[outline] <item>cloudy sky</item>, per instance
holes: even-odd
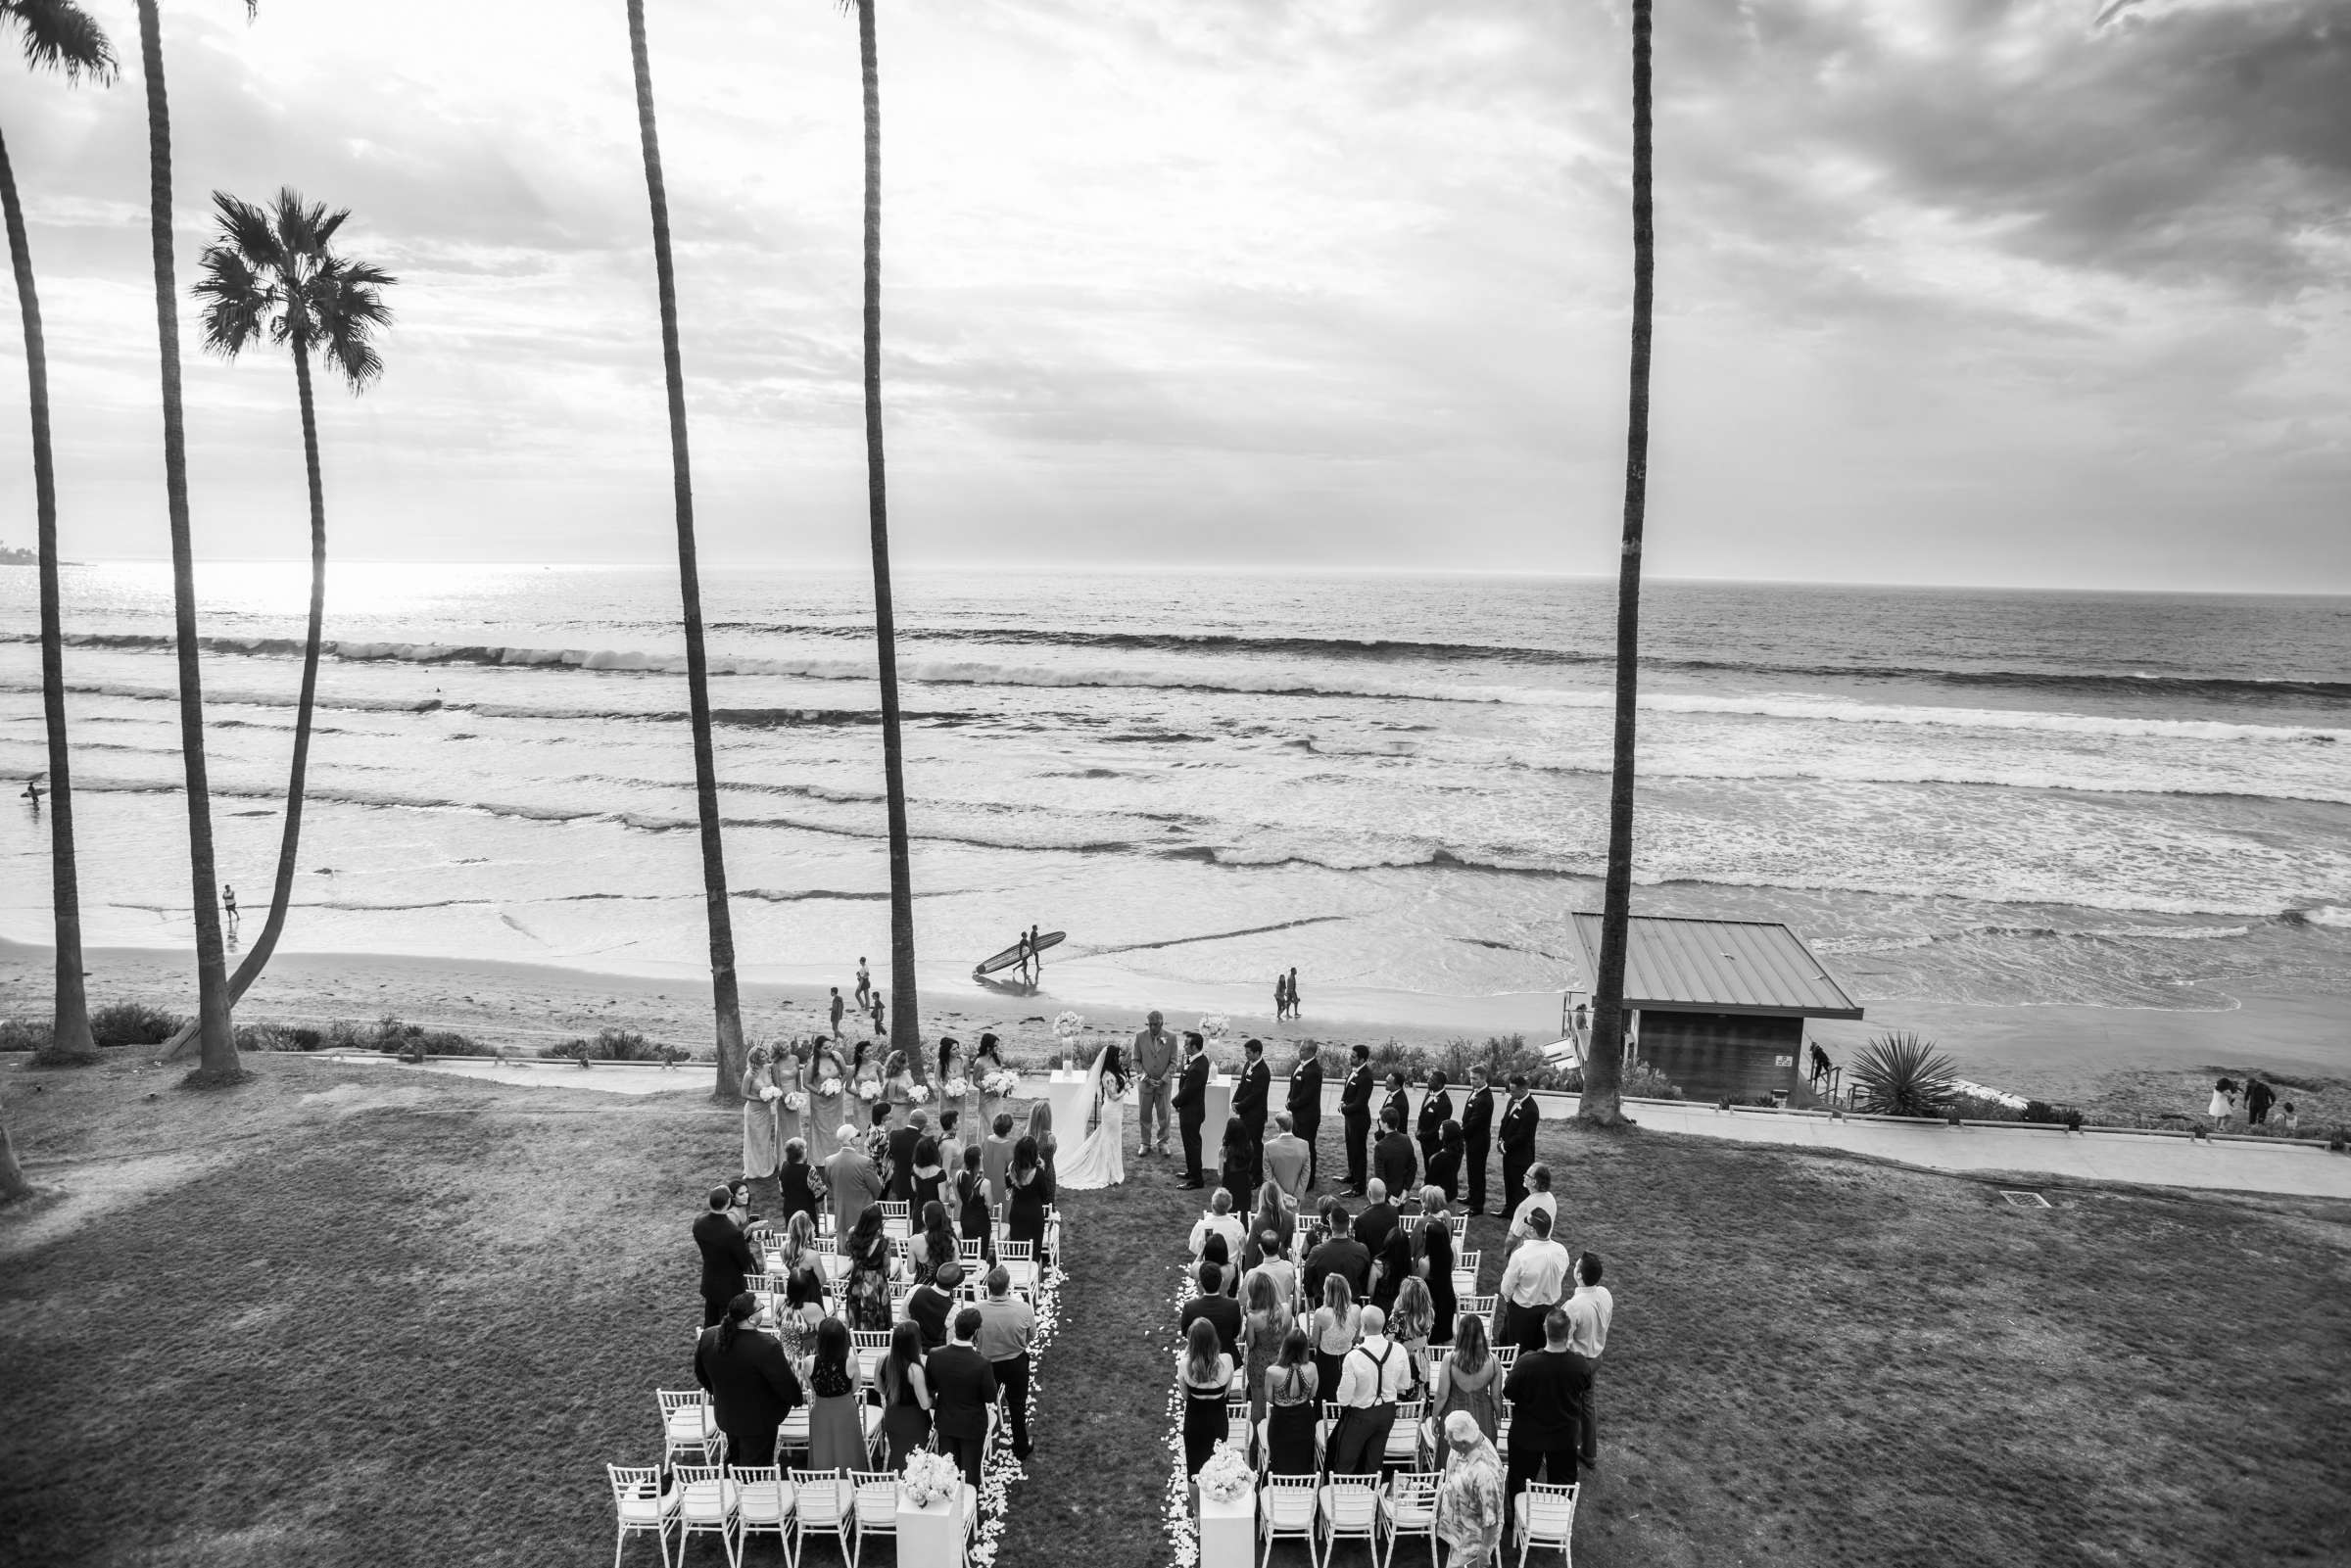
[[[884,0],[885,332],[893,526],[906,561],[1302,563],[1608,571],[1619,511],[1629,278],[1628,14],[1614,0]],[[1658,324],[1650,570],[1674,575],[1963,583],[2351,590],[2351,22],[2337,0],[1668,0],[1658,30]],[[659,560],[669,548],[668,471],[647,214],[621,0],[267,0],[250,26],[239,0],[166,0],[183,286],[192,279],[214,187],[260,199],[282,184],[355,211],[346,245],[400,274],[388,375],[364,400],[331,397],[322,413],[334,546],[345,558]],[[859,113],[855,24],[827,0],[650,0],[654,73],[675,223],[702,540],[715,560],[848,563],[865,547],[858,354]],[[155,556],[166,548],[146,236],[144,119],[129,0],[87,0],[131,67],[110,91],[0,73],[0,120],[24,194],[47,318],[69,554]],[[216,556],[299,555],[306,540],[291,375],[282,360],[207,361],[183,310],[198,548]],[[32,535],[24,418],[0,409],[0,538]],[[24,386],[11,331],[0,387]]]

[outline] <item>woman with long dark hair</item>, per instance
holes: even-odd
[[[870,1203],[858,1217],[841,1249],[850,1260],[843,1295],[843,1307],[850,1326],[862,1331],[888,1331],[892,1321],[888,1286],[892,1262],[881,1205]]]
[[[1012,1243],[1029,1242],[1034,1250],[1032,1255],[1040,1265],[1046,1260],[1044,1242],[1045,1214],[1054,1195],[1051,1174],[1042,1166],[1034,1138],[1025,1136],[1016,1144],[1007,1182],[1006,1241]]]
[[[941,1263],[959,1259],[957,1238],[948,1225],[945,1206],[934,1199],[919,1211],[921,1228],[909,1243],[910,1276],[917,1282],[931,1280]]]
[[[1446,1212],[1439,1210],[1420,1222],[1420,1271],[1431,1298],[1433,1319],[1431,1343],[1441,1345],[1450,1342],[1458,1309],[1458,1298],[1454,1278],[1456,1259],[1453,1232]]]
[[[818,1324],[810,1372],[809,1467],[814,1470],[864,1469],[870,1464],[850,1331],[839,1318],[828,1316]]]
[[[984,1256],[992,1263],[994,1256],[994,1240],[982,1149],[975,1143],[963,1151],[963,1168],[955,1177],[955,1193],[958,1207],[957,1229],[961,1239],[980,1239]]]
[[[932,1399],[927,1382],[921,1333],[917,1324],[904,1320],[893,1327],[888,1355],[881,1365],[881,1386],[884,1399],[883,1429],[888,1441],[888,1469],[901,1472],[908,1456],[928,1441],[932,1425]]]
[[[1322,1387],[1310,1336],[1305,1326],[1293,1324],[1281,1341],[1277,1358],[1265,1374],[1264,1391],[1268,1416],[1260,1438],[1270,1475],[1313,1475],[1316,1471],[1316,1442],[1319,1422],[1318,1394]]]
[[[938,1204],[944,1177],[938,1142],[936,1137],[926,1134],[917,1139],[912,1157],[913,1166],[910,1179],[911,1200],[918,1214],[925,1206]]]

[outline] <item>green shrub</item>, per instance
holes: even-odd
[[[567,1042],[543,1046],[538,1053],[542,1058],[563,1060],[676,1063],[694,1059],[694,1052],[649,1039],[640,1031],[606,1025],[594,1039],[575,1038]]]
[[[432,1029],[386,1015],[371,1025],[340,1020],[330,1022],[316,1044],[297,1048],[375,1051],[417,1061],[429,1056],[495,1057],[501,1054],[496,1047],[455,1031]],[[298,1035],[316,1031],[293,1031]]]
[[[32,1051],[48,1045],[53,1036],[53,1026],[47,1020],[0,1020],[0,1052]]]
[[[1621,1094],[1654,1099],[1679,1099],[1683,1097],[1682,1090],[1650,1063],[1637,1059],[1624,1070],[1620,1087]],[[1578,1091],[1581,1086],[1578,1073]]]
[[[1944,1117],[1958,1098],[1953,1085],[1956,1066],[1931,1042],[1907,1031],[1877,1036],[1857,1054],[1847,1070],[1862,1109],[1873,1114],[1927,1118]]]
[[[97,1011],[90,1019],[92,1034],[98,1045],[108,1046],[161,1044],[172,1037],[188,1021],[182,1017],[147,1004],[124,1002],[110,1005]]]
[[[1521,1033],[1506,1037],[1488,1036],[1481,1044],[1461,1036],[1435,1047],[1406,1046],[1393,1039],[1371,1047],[1368,1063],[1376,1078],[1383,1080],[1390,1071],[1402,1072],[1408,1083],[1419,1083],[1431,1069],[1443,1071],[1449,1085],[1457,1089],[1467,1082],[1471,1067],[1485,1067],[1492,1086],[1505,1087],[1512,1075],[1524,1073],[1531,1088],[1549,1091],[1580,1090],[1580,1080],[1571,1069],[1554,1068],[1538,1047],[1529,1046]],[[1352,1060],[1349,1047],[1323,1042],[1325,1077],[1344,1076]]]
[[[235,1025],[234,1040],[241,1051],[278,1052],[311,1052],[319,1049],[325,1038],[321,1031],[314,1028],[273,1022]]]

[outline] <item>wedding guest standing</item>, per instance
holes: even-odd
[[[704,1305],[704,1328],[720,1323],[734,1298],[744,1291],[746,1275],[760,1270],[738,1219],[735,1189],[721,1184],[708,1190],[706,1212],[696,1219],[691,1230],[702,1259],[700,1290]]]
[[[960,1238],[981,1241],[984,1256],[993,1258],[993,1244],[988,1182],[984,1169],[984,1156],[982,1148],[975,1146],[964,1150],[962,1168],[955,1178],[957,1209],[956,1227]]]
[[[1243,1385],[1251,1398],[1253,1423],[1266,1419],[1265,1374],[1273,1365],[1294,1319],[1271,1274],[1259,1270],[1247,1274],[1241,1297],[1243,1315],[1238,1347],[1243,1367]]]
[[[1418,1254],[1421,1273],[1431,1293],[1433,1317],[1432,1340],[1440,1345],[1450,1339],[1459,1307],[1454,1276],[1456,1255],[1452,1229],[1445,1208],[1430,1196],[1424,1194],[1425,1217],[1420,1221]]]
[[[1053,1129],[1051,1105],[1048,1101],[1038,1100],[1032,1104],[1027,1120],[1027,1137],[1035,1144],[1038,1164],[1049,1185],[1057,1180],[1056,1157],[1058,1148],[1058,1139]]]
[[[1409,1381],[1412,1358],[1387,1335],[1385,1315],[1377,1307],[1367,1307],[1361,1312],[1362,1340],[1344,1359],[1335,1401],[1341,1407],[1338,1427],[1330,1443],[1330,1469],[1333,1474],[1377,1474],[1381,1466],[1401,1391]]]
[[[937,1095],[942,1129],[946,1127],[945,1117],[950,1112],[956,1117],[956,1126],[977,1126],[981,1108],[981,1097],[963,1048],[954,1037],[945,1037],[940,1040],[937,1055]]]
[[[778,1215],[785,1220],[795,1214],[805,1214],[813,1224],[823,1184],[808,1161],[806,1144],[797,1137],[785,1143],[778,1179],[780,1196]]]
[[[1377,1177],[1392,1193],[1408,1194],[1416,1187],[1416,1162],[1413,1143],[1392,1101],[1383,1114],[1382,1133],[1373,1155],[1373,1167]]]
[[[1044,1241],[1046,1212],[1054,1196],[1053,1176],[1041,1165],[1033,1139],[1024,1136],[1015,1146],[1012,1163],[1007,1178],[1006,1242],[1032,1244],[1034,1260],[1041,1266],[1048,1260]]]
[[[773,1086],[769,1051],[765,1046],[754,1044],[749,1051],[740,1086],[743,1097],[743,1175],[748,1181],[764,1181],[774,1175],[780,1163],[776,1096],[768,1092]]]
[[[745,1326],[757,1307],[756,1298],[746,1291],[731,1299],[722,1321],[701,1333],[694,1359],[696,1382],[710,1395],[717,1424],[727,1439],[727,1454],[730,1464],[761,1466],[773,1463],[778,1431],[785,1418],[803,1402],[801,1386],[777,1340]]]
[[[823,1472],[862,1469],[871,1462],[866,1447],[857,1370],[849,1329],[840,1318],[828,1316],[816,1328],[808,1386],[810,1413],[808,1462],[811,1469]]]
[[[1453,1117],[1454,1106],[1445,1075],[1440,1069],[1430,1069],[1415,1126],[1415,1135],[1421,1162],[1424,1166],[1433,1159],[1438,1149],[1442,1125]]]
[[[1205,1116],[1209,1065],[1205,1052],[1205,1037],[1193,1031],[1183,1036],[1187,1053],[1172,1102],[1177,1117],[1186,1168],[1178,1185],[1196,1191],[1205,1185],[1202,1164],[1202,1127]]]
[[[1367,1150],[1371,1120],[1370,1102],[1373,1085],[1368,1060],[1368,1047],[1358,1043],[1352,1050],[1353,1064],[1342,1091],[1341,1107],[1347,1157],[1347,1167],[1344,1191],[1347,1196],[1362,1196],[1368,1173]]]
[[[1032,1307],[1012,1296],[1010,1272],[1000,1265],[992,1268],[986,1278],[987,1297],[977,1306],[982,1321],[973,1341],[977,1352],[990,1362],[1003,1395],[1002,1403],[1011,1427],[1013,1457],[1024,1460],[1032,1452],[1028,1426],[1028,1408],[1035,1316]]]
[[[958,1262],[952,1257],[921,1276],[921,1281],[907,1296],[903,1309],[905,1320],[919,1328],[922,1348],[926,1352],[938,1350],[946,1342],[948,1321],[956,1309],[956,1292],[961,1285],[963,1272]]]
[[[959,1463],[967,1485],[978,1488],[981,1477],[981,1463],[1000,1388],[992,1364],[976,1350],[973,1342],[984,1321],[979,1308],[966,1307],[951,1319],[949,1344],[929,1356],[927,1366],[934,1399],[934,1420],[938,1451]]]
[[[1573,1277],[1577,1283],[1573,1294],[1563,1306],[1571,1324],[1570,1347],[1595,1365],[1604,1354],[1612,1314],[1612,1295],[1601,1282],[1604,1270],[1599,1255],[1586,1251],[1575,1258]]]
[[[1459,1122],[1449,1119],[1441,1124],[1436,1149],[1427,1157],[1425,1169],[1426,1183],[1440,1190],[1448,1205],[1459,1198],[1460,1176],[1464,1155],[1463,1130]]]
[[[1384,1081],[1385,1097],[1378,1113],[1383,1125],[1392,1115],[1399,1128],[1409,1128],[1412,1124],[1412,1109],[1404,1076],[1401,1071],[1391,1071]]]
[[[884,1214],[877,1202],[863,1209],[840,1246],[849,1262],[843,1290],[844,1311],[850,1327],[861,1331],[884,1332],[892,1325],[889,1291],[892,1262]]]
[[[1305,1188],[1291,1192],[1294,1198],[1316,1187],[1319,1171],[1317,1140],[1322,1110],[1323,1071],[1317,1042],[1310,1040],[1303,1043],[1288,1083],[1285,1102],[1293,1132],[1306,1146],[1307,1167]]]
[[[994,1118],[990,1134],[982,1146],[983,1167],[987,1186],[989,1206],[1000,1212],[1006,1200],[1008,1175],[1016,1146],[1014,1135],[1015,1121],[1010,1112],[1001,1112]]]
[[[1222,1348],[1218,1329],[1204,1318],[1195,1318],[1188,1327],[1185,1350],[1178,1357],[1178,1378],[1184,1398],[1182,1432],[1187,1477],[1196,1477],[1217,1443],[1226,1432],[1226,1402],[1234,1370],[1233,1356]]]
[[[1539,1111],[1524,1074],[1512,1074],[1509,1086],[1510,1103],[1500,1118],[1499,1141],[1502,1153],[1506,1212],[1514,1212],[1527,1196],[1524,1187],[1525,1172],[1535,1160],[1535,1142]]]
[[[1267,1413],[1260,1439],[1270,1475],[1312,1475],[1317,1470],[1316,1444],[1319,1422],[1319,1374],[1313,1355],[1313,1343],[1305,1327],[1293,1325],[1282,1340],[1278,1359],[1265,1374],[1264,1391]]]
[[[1295,1202],[1301,1201],[1306,1190],[1311,1163],[1311,1146],[1294,1132],[1294,1114],[1285,1110],[1274,1115],[1275,1135],[1266,1143],[1263,1156],[1265,1187],[1282,1193]]]
[[[1485,1563],[1498,1557],[1506,1515],[1505,1479],[1501,1461],[1492,1441],[1465,1412],[1455,1411],[1440,1430],[1445,1456],[1436,1502],[1436,1530],[1453,1563]]]
[[[1235,1198],[1245,1204],[1262,1178],[1262,1158],[1270,1104],[1271,1070],[1264,1059],[1264,1043],[1254,1037],[1245,1042],[1243,1067],[1232,1098],[1232,1114],[1241,1120],[1249,1141],[1249,1159],[1243,1191],[1235,1191]]]
[[[1531,1217],[1539,1211],[1548,1217],[1555,1235],[1558,1229],[1558,1202],[1552,1190],[1552,1172],[1547,1163],[1537,1162],[1526,1168],[1523,1180],[1527,1190],[1522,1201],[1511,1212],[1506,1234],[1506,1242],[1523,1241],[1531,1232]]]
[[[1227,1117],[1221,1148],[1222,1167],[1217,1195],[1229,1203],[1237,1200],[1245,1206],[1252,1194],[1251,1173],[1255,1153],[1244,1118],[1236,1114]]]
[[[1463,1314],[1454,1323],[1451,1354],[1433,1365],[1429,1397],[1431,1434],[1456,1414],[1464,1414],[1490,1439],[1499,1434],[1499,1402],[1503,1367],[1491,1353],[1482,1319],[1473,1314]]]
[[[1173,1104],[1173,1074],[1177,1059],[1176,1040],[1164,1026],[1163,1015],[1155,1011],[1148,1015],[1145,1028],[1137,1032],[1131,1044],[1132,1063],[1140,1080],[1138,1098],[1138,1159],[1152,1154],[1166,1157],[1171,1132],[1170,1119]]]
[[[1311,1319],[1315,1360],[1321,1388],[1334,1393],[1339,1385],[1342,1361],[1358,1340],[1362,1325],[1362,1313],[1345,1274],[1333,1270],[1322,1279],[1319,1295],[1320,1304]]]
[[[1511,1406],[1512,1418],[1508,1465],[1506,1505],[1512,1505],[1528,1482],[1541,1478],[1554,1485],[1574,1484],[1578,1478],[1578,1462],[1585,1441],[1585,1405],[1593,1383],[1590,1364],[1568,1347],[1570,1326],[1566,1313],[1556,1309],[1547,1317],[1538,1349],[1521,1352],[1505,1379],[1504,1392]]]
[[[883,1404],[882,1428],[888,1443],[888,1469],[900,1472],[911,1453],[928,1443],[931,1430],[931,1398],[925,1371],[925,1347],[922,1330],[916,1322],[906,1321],[893,1326],[888,1352],[879,1370]]]
[[[1530,1238],[1512,1253],[1505,1268],[1496,1294],[1497,1343],[1516,1345],[1523,1354],[1542,1348],[1546,1322],[1556,1307],[1566,1297],[1569,1262],[1564,1247],[1550,1239],[1551,1215],[1538,1210],[1529,1217]]]
[[[1461,1118],[1463,1138],[1466,1178],[1466,1213],[1475,1216],[1485,1213],[1486,1168],[1488,1152],[1492,1144],[1494,1113],[1487,1069],[1481,1065],[1471,1067]]]
[[[925,1205],[938,1205],[944,1181],[944,1169],[937,1140],[927,1135],[917,1137],[912,1154],[912,1173],[910,1183],[910,1202],[918,1212]]]

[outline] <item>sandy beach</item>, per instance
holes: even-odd
[[[1973,1079],[2053,1100],[2088,1101],[2128,1077],[2143,1089],[2150,1074],[2177,1074],[2182,1110],[2198,1110],[2205,1069],[2256,1069],[2313,1078],[2351,1078],[2351,997],[2294,995],[2231,997],[2215,994],[2209,1011],[2041,1005],[2000,1006],[1894,1001],[1871,1004],[1866,1022],[1815,1023],[1814,1035],[1839,1059],[1882,1030],[1914,1030],[1941,1045]],[[241,1020],[312,1024],[392,1015],[524,1053],[614,1024],[699,1049],[710,1039],[706,978],[599,973],[549,965],[391,955],[280,953],[239,1010]],[[1366,993],[1330,997],[1327,1015],[1310,997],[1308,1018],[1276,1024],[1270,1014],[1231,1014],[1232,1038],[1263,1036],[1278,1061],[1300,1040],[1437,1046],[1455,1037],[1522,1034],[1532,1044],[1557,1034],[1558,998],[1540,994],[1463,998]],[[1062,1011],[1077,1010],[1096,1032],[1138,1029],[1153,999],[1113,1006],[1056,996],[1049,965],[1043,990],[1023,994],[967,983],[962,994],[928,993],[922,1019],[925,1036],[996,1032],[1015,1059],[1041,1061],[1058,1049],[1050,1024]],[[133,999],[184,1012],[193,1004],[188,956],[162,948],[93,948],[87,958],[92,1004]],[[826,988],[746,980],[742,987],[746,1028],[757,1037],[823,1027]],[[48,1010],[51,957],[46,947],[0,941],[0,1017],[41,1016]],[[1169,1007],[1170,1025],[1191,1027],[1196,1017]]]

